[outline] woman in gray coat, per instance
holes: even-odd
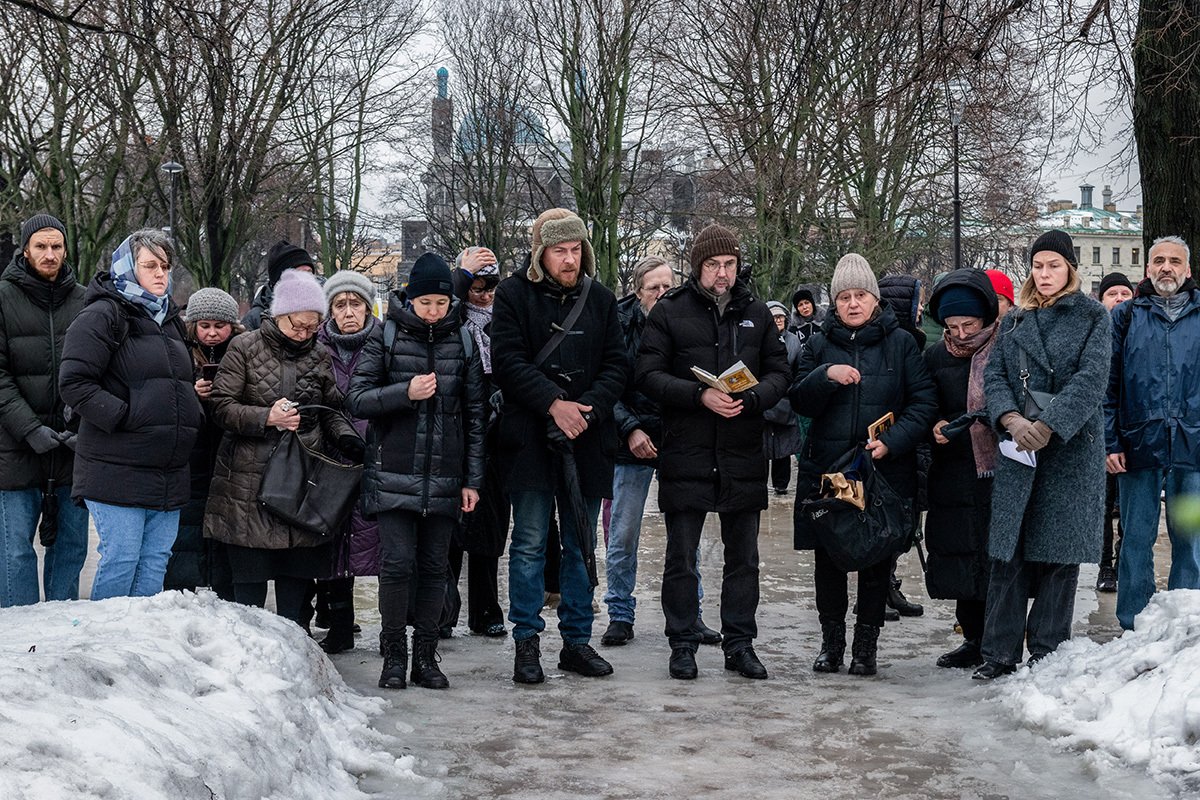
[[[984,377],[989,417],[1001,433],[1001,453],[1009,441],[1021,455],[1033,454],[1034,467],[1010,457],[997,457],[988,552],[992,560],[982,647],[985,662],[972,677],[986,681],[1015,671],[1028,641],[1030,667],[1070,637],[1079,563],[1098,561],[1102,539],[1105,446],[1102,408],[1111,355],[1111,321],[1101,304],[1081,293],[1071,237],[1061,231],[1050,231],[1037,238],[1031,249],[1032,271],[1019,292],[1018,308],[1005,317]],[[1037,413],[1027,401],[1026,385],[1031,392],[1044,393]],[[1028,599],[1035,599],[1027,615]]]

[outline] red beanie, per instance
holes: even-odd
[[[1004,297],[1011,303],[1015,305],[1015,299],[1013,283],[1007,275],[999,270],[989,269],[986,273],[990,281],[997,296]]]

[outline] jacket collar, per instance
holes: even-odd
[[[53,282],[45,280],[36,274],[22,253],[17,251],[5,269],[0,279],[11,282],[20,288],[38,307],[49,308],[55,300],[61,300],[78,283],[75,274],[69,263],[64,263],[57,276]]]

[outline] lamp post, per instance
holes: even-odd
[[[172,243],[176,250],[178,250],[175,224],[175,214],[177,191],[179,176],[185,169],[179,162],[169,161],[160,166],[161,170],[170,176],[169,221],[169,225]]]
[[[966,97],[969,86],[961,80],[953,80],[947,86],[950,108],[950,117],[952,125],[953,194],[953,269],[959,269],[962,265],[961,238],[961,206],[959,172],[959,128],[966,105]]]

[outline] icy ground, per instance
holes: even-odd
[[[1025,671],[1005,683],[1001,700],[1023,724],[1052,738],[1058,744],[1085,752],[1099,761],[1121,762],[1145,769],[1167,786],[1191,796],[1200,796],[1200,590],[1159,593],[1135,620],[1135,630],[1103,645],[1079,637],[1066,644],[1034,670]]]
[[[413,773],[413,756],[400,755],[404,744],[367,727],[386,704],[350,690],[316,645],[297,627],[268,612],[223,603],[209,593],[196,595],[173,592],[150,598],[48,604],[0,611],[0,794],[4,800],[138,800],[173,799],[236,800],[364,797],[357,785],[360,774],[388,784],[401,796],[424,796],[441,785]]]

